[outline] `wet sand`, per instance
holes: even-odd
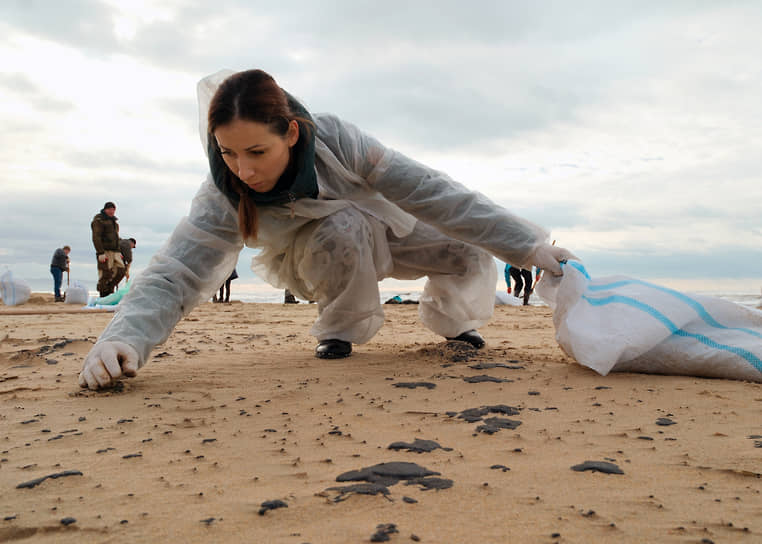
[[[37,293],[29,303],[12,309],[0,305],[0,542],[210,542],[327,543],[384,541],[441,543],[570,542],[761,542],[762,534],[762,383],[622,373],[602,377],[568,359],[556,345],[548,308],[499,306],[491,323],[480,331],[488,342],[483,350],[445,341],[419,325],[416,305],[386,305],[386,325],[370,343],[356,347],[352,358],[324,361],[313,357],[314,339],[307,333],[318,311],[314,305],[204,304],[181,322],[166,344],[157,348],[139,375],[101,393],[79,389],[76,379],[83,359],[112,314],[76,312]]]

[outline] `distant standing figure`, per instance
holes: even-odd
[[[125,267],[125,272],[124,276],[128,281],[130,278],[130,266],[133,259],[132,251],[136,246],[136,242],[135,238],[131,238],[123,239],[120,238],[119,243],[120,251]]]
[[[219,296],[216,302],[224,303],[230,302],[230,288],[232,280],[236,279],[239,277],[235,268],[234,269],[223,285],[220,287]]]
[[[61,294],[60,290],[62,283],[63,272],[68,272],[69,268],[69,258],[68,256],[71,250],[70,246],[66,245],[61,248],[57,248],[54,253],[51,261],[50,270],[54,280],[54,288],[55,302],[63,302],[64,298]]]
[[[112,202],[106,202],[102,210],[93,218],[91,225],[93,245],[96,251],[99,278],[97,287],[100,297],[105,297],[112,293],[125,274],[125,268],[119,245],[119,229],[118,220],[115,215],[116,205]]]
[[[298,302],[295,297],[291,292],[289,289],[285,289],[284,296],[284,304],[298,304]]]
[[[522,269],[521,274],[524,279],[524,284],[523,305],[529,305],[529,301],[530,297],[533,292],[533,279],[532,277],[531,266],[530,269]]]
[[[504,270],[504,276],[507,288],[507,293],[510,294],[512,293],[511,280],[512,276],[511,274],[512,268],[513,268],[511,264],[506,263]]]
[[[515,284],[513,291],[514,296],[520,297],[522,290],[524,291],[523,304],[528,306],[529,302],[529,298],[532,292],[532,286],[533,282],[531,270],[518,268],[506,263],[505,275],[508,286],[508,293],[511,293],[510,281],[509,277],[513,279]]]

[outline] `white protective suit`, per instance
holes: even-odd
[[[318,199],[303,198],[284,205],[258,206],[259,228],[257,239],[246,240],[246,245],[263,250],[252,261],[252,269],[275,287],[288,288],[299,297],[318,302],[319,316],[310,332],[320,340],[336,338],[355,343],[367,342],[384,323],[377,281],[387,277],[410,279],[429,276],[418,306],[422,323],[436,333],[450,338],[480,326],[493,315],[497,275],[493,255],[507,262],[531,265],[529,257],[548,237],[543,229],[514,215],[477,192],[471,191],[443,174],[407,158],[333,115],[313,115],[316,127],[315,162],[319,192]],[[216,291],[234,267],[244,243],[238,229],[237,211],[208,175],[193,200],[190,211],[134,283],[121,308],[97,342],[121,341],[137,349],[142,367],[153,347],[167,339],[177,322]],[[219,83],[233,72],[223,71],[204,79],[198,85],[202,148],[207,149],[206,117],[209,103]]]

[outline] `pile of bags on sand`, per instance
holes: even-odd
[[[64,303],[82,305],[89,309],[102,309],[115,310],[123,297],[129,290],[131,281],[128,281],[114,293],[106,297],[90,299],[88,290],[83,283],[74,280],[65,288]],[[32,293],[30,285],[25,280],[15,277],[9,269],[0,276],[0,297],[6,306],[17,306],[29,302]]]
[[[25,280],[15,277],[9,269],[0,276],[0,297],[6,306],[15,306],[24,304],[29,302],[32,293],[30,285]],[[65,303],[74,304],[87,304],[89,295],[87,288],[82,283],[75,280],[67,288],[65,292]]]

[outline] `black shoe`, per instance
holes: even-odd
[[[458,341],[465,342],[471,344],[474,348],[478,349],[482,348],[485,344],[484,340],[479,333],[475,330],[471,330],[462,333],[456,337],[453,338],[447,337],[447,340]]]
[[[284,297],[284,304],[298,304],[299,302],[300,301],[296,300],[295,296],[291,294],[289,294]]]
[[[55,302],[63,302],[65,301],[64,297],[60,296],[62,297],[55,297]]]
[[[315,350],[316,357],[320,358],[329,359],[343,358],[349,356],[352,351],[352,343],[337,339],[321,340]]]

